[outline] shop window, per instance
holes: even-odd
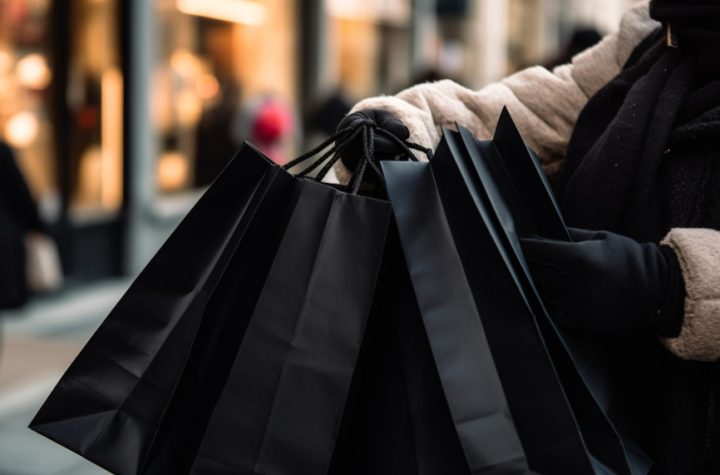
[[[70,215],[76,219],[91,219],[113,215],[120,209],[123,199],[123,78],[120,67],[118,21],[118,2],[113,0],[72,0],[72,31],[67,82],[66,100],[72,122],[70,129]]]
[[[206,186],[213,180],[239,148],[243,140],[251,140],[277,162],[282,162],[294,154],[295,122],[296,55],[294,2],[281,0],[156,0],[157,61],[153,76],[151,96],[152,117],[158,153],[155,172],[157,189],[165,194]]]
[[[62,207],[68,208],[71,218],[83,219],[116,214],[122,204],[123,140],[122,118],[123,80],[119,65],[119,50],[117,24],[117,0],[67,0],[71,13],[65,18],[55,18],[52,0],[0,0],[0,137],[13,147],[43,214],[50,222],[58,218]],[[71,36],[60,40],[67,43],[67,52],[48,35],[55,29],[68,26]],[[67,109],[59,112],[51,107],[53,103]],[[69,150],[61,150],[55,145],[61,141]],[[58,134],[68,135],[59,142]],[[59,179],[61,175],[66,177],[67,184]],[[69,121],[57,120],[66,116]]]
[[[50,64],[48,29],[50,18],[50,0],[0,0],[0,138],[11,146],[36,198],[40,200],[57,200],[58,190],[56,176],[53,137],[50,116],[49,90],[53,76]]]

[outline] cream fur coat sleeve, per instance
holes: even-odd
[[[476,91],[468,89],[448,80],[414,86],[396,95],[371,98],[359,102],[352,110],[381,109],[391,112],[409,128],[411,141],[434,149],[439,142],[441,127],[454,127],[455,123],[465,126],[481,139],[490,139],[502,107],[507,106],[525,141],[540,156],[548,173],[553,173],[564,157],[577,118],[590,97],[619,73],[633,50],[658,24],[648,16],[648,2],[644,1],[628,11],[623,17],[618,31],[605,37],[598,45],[574,57],[570,64],[560,66],[551,71],[541,67],[528,68]],[[680,261],[687,291],[684,320],[680,337],[662,341],[674,354],[686,359],[709,361],[720,360],[720,232],[706,229],[673,229],[663,241],[674,249]],[[340,164],[336,171],[340,182],[348,181],[349,173]]]
[[[563,158],[578,115],[590,98],[611,79],[617,75],[637,44],[660,24],[649,18],[647,2],[644,2],[628,11],[623,17],[618,31],[605,37],[600,43],[573,58],[572,63],[556,67],[552,72],[540,66],[528,68],[476,91],[447,80],[413,86],[394,96],[384,96],[366,99],[355,105],[351,112],[367,109],[382,109],[391,112],[409,128],[411,141],[433,149],[439,144],[441,127],[452,127],[457,123],[471,130],[475,136],[484,139],[491,138],[501,109],[506,105],[526,142],[541,158],[547,167]],[[339,179],[348,178],[347,170],[339,170]]]

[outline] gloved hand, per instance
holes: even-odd
[[[675,253],[670,247],[653,243],[640,243],[630,238],[613,233],[569,229],[574,242],[565,242],[535,237],[521,239],[521,244],[533,278],[549,311],[559,325],[584,331],[614,334],[652,333],[667,337],[678,336],[682,322],[685,291],[683,278]]]
[[[350,127],[355,127],[361,122],[370,120],[375,122],[377,126],[386,130],[402,141],[407,140],[410,136],[409,131],[405,125],[391,113],[380,109],[369,109],[352,113],[348,115],[342,120],[338,126],[338,130]],[[341,154],[341,160],[344,166],[351,172],[355,170],[359,161],[363,156],[362,136],[358,136],[354,141],[342,150]],[[378,160],[387,159],[396,155],[402,153],[402,149],[390,139],[382,135],[374,133],[374,155]]]

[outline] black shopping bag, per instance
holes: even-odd
[[[490,158],[495,158],[495,164],[499,165],[499,157],[493,154],[496,150],[491,142],[475,142],[467,130],[461,128],[459,134],[468,152],[469,164],[477,180],[474,184],[487,200],[488,210],[501,225],[498,231],[526,296],[531,306],[562,382],[590,453],[598,460],[618,473],[630,473],[624,446],[614,427],[598,404],[579,371],[558,328],[553,323],[546,311],[534,286],[521,251],[516,223],[518,216],[525,217],[521,212],[513,213],[511,207],[505,199],[508,186],[500,187],[490,167]]]
[[[432,475],[442,473],[462,475],[470,472],[435,364],[395,227],[391,225],[372,309],[357,364],[330,471],[334,475]]]
[[[560,240],[571,240],[550,185],[538,158],[525,144],[507,109],[503,108],[499,117],[492,141],[482,141],[474,140],[476,148],[490,151],[484,156],[493,172],[493,176],[511,207],[519,236],[537,235]]]
[[[429,164],[401,162],[383,162],[382,166],[402,245],[425,331],[463,451],[471,473],[525,473],[530,470],[490,351],[482,325],[438,196]]]
[[[327,471],[371,304],[390,218],[389,203],[352,194],[293,177],[246,144],[157,253],[75,360],[30,425],[33,429],[115,473],[323,473]]]
[[[507,230],[510,239],[539,235],[550,238],[570,241],[570,237],[551,189],[538,159],[524,143],[508,112],[505,108],[500,115],[493,140],[489,141],[474,141],[466,131],[460,131],[465,145],[476,153],[471,154],[471,160],[480,162],[474,165],[487,192],[494,195],[496,213],[509,213],[516,228]],[[603,458],[614,460],[611,465],[621,464],[618,448],[621,448],[633,474],[646,474],[653,463],[631,438],[632,416],[622,409],[623,389],[615,377],[613,353],[617,351],[607,340],[559,327],[558,330],[570,354],[582,382],[575,377],[576,394],[570,397],[576,406],[576,412],[588,436],[590,448],[605,454]],[[539,297],[525,266],[519,266],[518,271],[527,278],[528,293]],[[517,255],[519,263],[524,262],[522,255]],[[570,382],[570,378],[566,378],[566,387]]]
[[[310,202],[298,201],[294,214],[257,302],[244,339],[237,353],[227,382],[210,418],[193,467],[196,473],[215,473],[229,470],[244,473],[325,473],[332,457],[336,432],[345,402],[370,305],[383,251],[389,216],[387,203],[340,192],[316,183],[302,183]]]
[[[510,264],[529,303],[542,334],[571,405],[587,446],[594,459],[609,467],[616,473],[630,473],[623,445],[613,426],[600,408],[576,367],[563,339],[547,314],[532,282],[517,239],[516,220],[504,198],[503,191],[492,175],[488,158],[495,150],[490,142],[475,143],[466,129],[460,129],[459,135],[466,152],[464,160],[468,170],[466,185],[485,198],[486,209],[496,223],[500,244],[508,255]]]
[[[543,322],[536,318],[502,240],[497,219],[489,210],[487,200],[474,186],[468,186],[472,178],[465,150],[459,136],[444,130],[444,135],[427,172],[434,176],[441,202],[481,319],[515,423],[531,469],[541,473],[562,473],[585,474],[602,473],[602,466],[591,458],[551,356],[542,331]]]

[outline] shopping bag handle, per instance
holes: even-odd
[[[385,137],[394,143],[402,152],[400,156],[411,161],[418,161],[412,150],[420,151],[430,159],[432,158],[432,150],[415,143],[400,139],[388,130],[380,126],[372,119],[357,121],[353,126],[341,129],[317,146],[293,160],[284,165],[283,169],[288,170],[320,154],[320,156],[302,170],[295,175],[299,177],[306,177],[322,164],[323,166],[311,179],[320,182],[341,157],[341,151],[354,141],[358,136],[362,135],[363,155],[354,170],[352,179],[348,185],[353,194],[357,194],[369,166],[385,188],[385,180],[374,152],[374,146],[375,134]]]

